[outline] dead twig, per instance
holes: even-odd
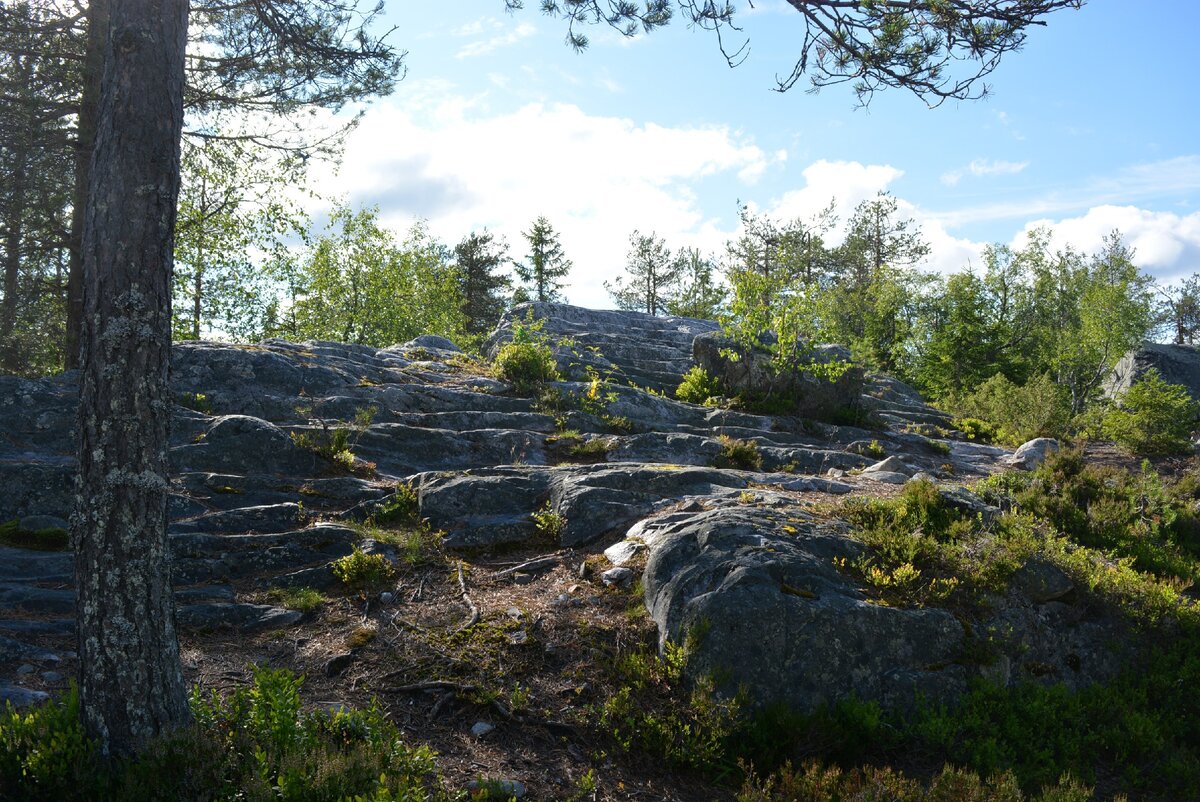
[[[521,572],[531,572],[547,570],[560,564],[562,559],[556,555],[551,555],[533,559],[512,567],[498,571],[492,574],[492,578],[499,578]]]
[[[466,587],[462,560],[459,559],[457,573],[459,586],[460,586],[462,599],[470,611],[470,615],[468,621],[456,629],[454,634],[461,632],[474,626],[480,620],[480,612],[478,608],[471,599]]]

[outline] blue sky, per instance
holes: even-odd
[[[379,204],[384,221],[402,232],[416,218],[427,218],[434,233],[449,244],[484,225],[506,238],[518,258],[526,252],[520,234],[539,213],[552,220],[575,267],[566,292],[570,301],[590,306],[610,305],[601,283],[620,274],[631,230],[655,231],[672,245],[716,251],[736,232],[738,199],[771,216],[807,218],[835,198],[844,221],[857,202],[886,188],[920,224],[934,249],[926,269],[948,271],[978,263],[979,248],[990,242],[1019,242],[1030,225],[1051,225],[1061,243],[1092,251],[1106,232],[1118,227],[1137,249],[1142,268],[1165,280],[1200,270],[1200,94],[1193,77],[1200,69],[1193,33],[1200,28],[1200,4],[1194,0],[1089,0],[1080,11],[1058,11],[991,75],[991,98],[930,108],[910,94],[895,90],[877,95],[867,109],[857,108],[849,87],[831,87],[814,96],[800,86],[785,95],[772,91],[776,74],[790,71],[802,31],[801,16],[781,0],[738,3],[750,58],[730,70],[711,36],[679,24],[629,41],[607,29],[591,29],[591,48],[579,55],[564,44],[564,25],[539,13],[535,0],[523,11],[506,15],[503,0],[389,1],[386,17],[397,29],[388,40],[408,51],[408,73],[391,97],[370,103],[336,177],[321,177],[318,188],[360,204]]]

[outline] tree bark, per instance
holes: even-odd
[[[169,486],[168,432],[171,403],[168,381],[171,324],[172,254],[177,201],[188,0],[123,0],[112,7],[82,236],[83,311],[80,335],[79,475],[72,537],[75,547],[81,711],[86,732],[98,740],[106,754],[132,753],[149,739],[188,721],[189,713],[180,662],[169,576],[166,509]]]
[[[68,269],[67,292],[67,313],[64,349],[64,365],[67,370],[79,367],[80,356],[79,351],[83,312],[83,238],[101,87],[105,64],[105,50],[109,37],[110,15],[110,0],[92,0],[88,5],[87,41],[82,71],[83,84],[79,107],[76,137],[72,212],[68,246],[70,256]]]

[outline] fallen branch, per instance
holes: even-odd
[[[521,572],[525,571],[529,572],[545,570],[556,566],[561,563],[561,558],[557,556],[546,556],[527,561],[518,565],[493,573],[491,578],[499,578]]]
[[[480,612],[477,606],[473,602],[470,597],[466,587],[463,566],[463,562],[459,559],[457,574],[462,598],[470,612],[470,616],[467,622],[462,625],[455,630],[454,634],[461,632],[474,626],[480,620]]]

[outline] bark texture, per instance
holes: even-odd
[[[79,104],[75,151],[72,215],[68,242],[69,258],[67,293],[67,316],[64,347],[64,365],[68,370],[80,367],[80,343],[84,302],[83,237],[102,81],[105,64],[105,54],[109,37],[110,13],[110,0],[92,0],[88,5],[87,37],[82,69],[83,86]]]
[[[181,127],[188,0],[123,0],[112,7],[82,243],[83,297],[79,423],[80,440],[78,497],[73,529],[76,559],[81,708],[85,727],[112,755],[134,751],[149,738],[186,722],[189,715],[179,656],[169,578],[166,514],[168,487],[169,366],[173,237],[179,181],[179,147]]]

